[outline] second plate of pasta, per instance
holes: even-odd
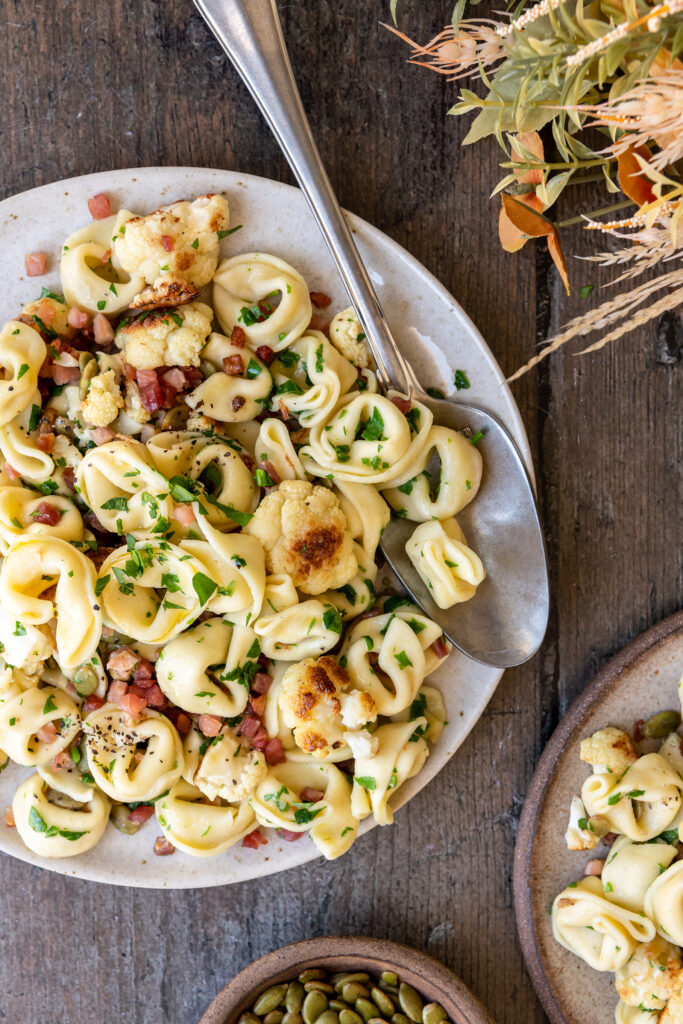
[[[482,473],[480,452],[460,436],[437,426],[419,403],[379,393],[364,337],[299,191],[280,184],[220,170],[152,168],[93,175],[37,189],[0,203],[3,289],[0,394],[0,715],[1,850],[54,870],[124,885],[184,887],[224,884],[291,867],[315,856],[340,857],[374,824],[384,825],[446,763],[480,715],[501,673],[469,661],[444,642],[439,628],[399,594],[374,563],[379,535],[391,514],[408,516],[420,531],[444,522],[459,562],[445,561],[454,601],[472,599],[484,570],[453,516],[476,495]],[[417,262],[378,231],[352,217],[358,242],[398,339],[424,385],[450,394],[455,379],[506,423],[529,464],[528,448],[516,407],[488,348],[451,297]],[[430,486],[423,464],[431,451],[440,458],[441,485]],[[464,448],[449,483],[448,449]]]

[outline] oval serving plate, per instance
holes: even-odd
[[[58,258],[65,237],[90,219],[86,199],[102,191],[110,196],[113,209],[125,208],[144,214],[181,198],[191,198],[207,192],[225,192],[231,205],[231,226],[245,225],[221,243],[222,257],[250,250],[276,253],[301,271],[311,288],[332,296],[332,310],[342,309],[349,302],[318,229],[299,189],[270,180],[218,169],[160,167],[104,172],[55,182],[0,202],[0,279],[6,283],[0,298],[1,323],[13,316],[38,294],[41,285],[59,287]],[[471,383],[471,400],[491,410],[509,428],[529,469],[533,473],[529,448],[519,412],[502,373],[486,343],[456,301],[428,271],[391,239],[359,218],[350,215],[351,226],[388,319],[423,384],[453,393],[453,369],[466,369]],[[235,847],[212,859],[195,858],[180,854],[159,859],[151,852],[156,831],[153,823],[131,838],[110,827],[96,848],[77,858],[53,861],[30,854],[14,831],[0,826],[0,849],[24,860],[68,875],[115,884],[156,888],[188,888],[228,884],[271,873],[306,862],[319,855],[311,843],[287,844],[269,836],[269,844],[257,851]],[[444,692],[450,721],[422,771],[401,789],[398,807],[414,796],[447,762],[477,722],[503,673],[472,662],[454,650],[446,666],[430,678]],[[41,250],[50,254],[46,277],[29,279],[24,274],[24,254]],[[0,777],[0,808],[10,805],[15,786],[27,772],[12,765]],[[373,826],[367,819],[360,828],[363,833]]]
[[[273,985],[291,979],[304,970],[317,966],[332,972],[369,972],[377,976],[386,970],[396,971],[401,979],[414,987],[427,1002],[438,1002],[446,1012],[452,1024],[494,1024],[488,1012],[464,984],[443,964],[421,951],[387,940],[353,936],[345,937],[336,936],[311,939],[293,943],[260,957],[237,974],[214,999],[199,1024],[233,1024],[242,1012],[250,1008],[260,992]]]
[[[604,844],[587,853],[568,851],[564,838],[572,797],[578,793],[590,770],[579,758],[580,741],[608,724],[631,732],[635,722],[667,708],[678,709],[678,684],[683,668],[683,612],[679,612],[642,634],[609,661],[569,709],[552,736],[535,771],[520,818],[515,853],[513,883],[516,918],[523,955],[534,988],[552,1024],[585,1024],[590,1021],[613,1021],[618,998],[611,973],[599,973],[554,941],[549,910],[556,895],[569,883],[581,877],[585,863],[608,852]]]

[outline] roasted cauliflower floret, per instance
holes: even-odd
[[[81,405],[81,413],[86,422],[93,427],[104,427],[114,421],[124,406],[124,401],[116,381],[116,376],[114,370],[109,368],[93,377],[89,380],[86,396]]]
[[[350,676],[331,656],[323,656],[318,659],[309,658],[290,666],[284,674],[278,696],[278,704],[281,711],[283,724],[287,727],[293,729],[294,739],[301,750],[313,756],[322,758],[328,756],[332,749],[340,747],[343,743],[344,728],[341,717],[341,696],[350,683]]]
[[[160,366],[199,366],[199,354],[211,332],[212,310],[207,304],[195,302],[170,310],[159,310],[128,321],[118,328],[115,341],[123,349],[126,362],[138,369],[153,369]]]
[[[596,772],[608,772],[620,775],[637,760],[638,754],[631,738],[627,733],[614,727],[606,727],[580,743],[580,758],[592,766]]]
[[[338,498],[327,488],[299,480],[286,480],[262,500],[245,531],[258,539],[265,549],[267,570],[272,574],[288,573],[296,587],[308,594],[320,594],[329,589],[337,589],[353,578],[358,568],[352,537]]]
[[[341,718],[344,725],[347,729],[354,730],[360,729],[370,721],[374,721],[377,716],[377,709],[374,699],[368,692],[360,690],[353,690],[341,697]]]
[[[210,799],[221,798],[230,802],[239,802],[248,798],[267,772],[267,764],[264,755],[258,751],[245,749],[245,743],[239,741],[231,734],[224,734],[219,742],[209,746],[194,776],[194,784]]]
[[[379,738],[366,730],[360,730],[356,732],[344,732],[343,738],[350,748],[354,758],[360,760],[366,760],[375,757],[379,749]]]
[[[158,280],[154,284],[147,287],[134,298],[129,308],[138,312],[160,308],[169,308],[186,304],[194,301],[198,298],[200,293],[197,287],[183,280],[164,277]]]
[[[358,368],[363,369],[369,368],[374,370],[375,364],[366,340],[362,326],[353,307],[349,307],[336,314],[330,325],[329,332],[330,341],[342,355]]]
[[[587,824],[587,814],[584,804],[579,796],[574,796],[570,808],[570,816],[568,825],[565,835],[565,839],[568,849],[575,851],[593,850],[599,842],[599,836],[582,825]]]
[[[153,285],[166,274],[175,279],[181,279],[199,288],[209,283],[216,270],[219,254],[219,232],[226,229],[229,221],[229,206],[224,196],[209,194],[190,202],[185,200],[174,203],[146,216],[132,218],[125,223],[125,234],[117,236],[114,246],[116,255],[125,271],[132,276],[142,277],[148,284]]]
[[[680,1024],[683,1020],[683,981],[681,981],[677,990],[671,997],[666,1007],[659,1018],[658,1024]]]
[[[622,1000],[629,1005],[634,1006],[642,1005],[653,1010],[662,1010],[670,998],[683,984],[680,950],[660,936],[656,936],[651,942],[639,945],[626,965],[615,973],[615,986]]]

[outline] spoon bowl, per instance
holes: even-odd
[[[382,545],[386,558],[403,585],[462,652],[480,662],[497,667],[508,667],[525,661],[539,648],[547,623],[549,600],[544,544],[530,480],[513,440],[503,425],[483,409],[434,399],[424,394],[396,344],[321,161],[293,75],[277,11],[276,0],[195,0],[195,3],[248,88],[280,144],[315,217],[362,324],[376,363],[378,384],[386,391],[391,389],[429,405],[440,425],[485,433],[483,482],[473,508],[467,507],[460,516],[469,541],[486,566],[487,576],[470,602],[443,611],[431,599],[405,552],[405,542],[416,525],[392,519]]]
[[[447,609],[438,607],[407,555],[406,545],[418,523],[392,516],[379,541],[386,560],[412,598],[430,618],[439,623],[448,639],[461,651],[478,662],[504,669],[525,662],[536,652],[545,634],[549,608],[549,589],[543,536],[536,511],[532,485],[515,444],[498,419],[480,408],[463,403],[435,399],[419,391],[414,397],[429,408],[438,424],[474,436],[480,432],[483,437],[476,443],[483,457],[483,473],[480,487],[474,500],[457,514],[469,546],[479,554],[486,569],[486,576],[471,599]],[[515,481],[514,491],[509,486],[510,479]]]

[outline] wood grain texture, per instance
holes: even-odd
[[[440,776],[399,815],[395,828],[374,830],[337,863],[317,863],[263,880],[215,890],[162,893],[109,888],[50,874],[0,857],[0,1020],[18,1024],[192,1024],[230,976],[254,957],[293,939],[338,933],[382,936],[422,947],[452,967],[485,1003],[499,1024],[540,1024],[544,1019],[524,972],[515,934],[510,884],[516,821],[535,762],[559,717],[602,662],[632,637],[682,604],[680,560],[680,324],[652,325],[584,362],[564,352],[514,386],[535,455],[540,499],[545,517],[554,596],[550,630],[543,650],[529,665],[507,673],[478,727]],[[544,252],[530,246],[514,257],[501,252],[496,237],[496,207],[487,198],[498,177],[496,143],[460,150],[465,123],[445,116],[457,88],[404,63],[405,49],[378,24],[388,16],[386,0],[282,0],[280,9],[305,103],[341,202],[401,242],[451,289],[482,331],[507,373],[533,355],[536,342],[587,303],[577,296],[567,301]],[[188,0],[106,0],[0,0],[0,57],[4,104],[0,132],[3,196],[78,173],[147,164],[224,166],[289,181],[289,171],[242,85]],[[448,17],[451,4],[403,0],[401,24],[419,39],[429,38]],[[599,280],[593,268],[571,261],[574,284]],[[567,249],[587,253],[589,240],[575,231]]]

